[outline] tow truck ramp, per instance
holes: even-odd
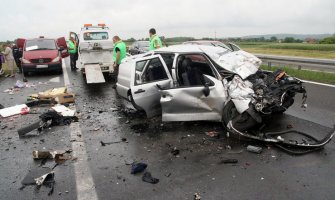
[[[96,83],[104,83],[106,82],[102,72],[99,64],[86,64],[85,67],[86,80],[87,84]]]

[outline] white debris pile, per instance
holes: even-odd
[[[244,81],[238,76],[234,76],[233,80],[228,83],[227,87],[228,93],[230,97],[234,103],[238,112],[241,113],[242,113],[248,109],[249,108],[249,104],[251,101],[252,95],[254,94],[254,90],[252,88],[253,84],[249,81]]]

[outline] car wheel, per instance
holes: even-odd
[[[278,107],[273,109],[272,113],[277,114],[283,114],[287,109],[288,108],[293,105],[294,101],[294,98],[290,96],[287,95],[284,99],[282,106],[283,107]]]
[[[231,101],[229,101],[224,108],[223,112],[222,121],[222,122],[225,128],[229,122],[231,120],[234,127],[234,128],[242,132],[253,129],[253,128],[257,126],[258,124],[255,119],[254,119],[250,116],[248,112],[238,113],[238,112],[233,102]]]
[[[224,107],[222,117],[222,122],[225,127],[228,124],[230,120],[237,116],[240,113],[238,113],[234,104],[232,101],[229,101]]]

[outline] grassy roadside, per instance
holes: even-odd
[[[331,73],[314,71],[304,70],[300,70],[288,67],[271,67],[271,68],[265,65],[263,65],[262,64],[261,69],[266,70],[273,71],[280,68],[284,70],[285,72],[291,76],[296,77],[300,79],[318,82],[323,83],[334,84],[335,86],[335,73]]]
[[[305,57],[316,58],[335,59],[335,44],[318,44],[296,43],[285,43],[263,42],[241,42],[237,43],[241,48],[248,52],[256,54],[268,54],[279,55],[292,56]]]
[[[250,53],[259,54],[268,54],[277,55],[294,56],[303,57],[318,58],[331,59],[335,59],[335,51],[324,51],[312,50],[308,50],[288,49],[277,49],[263,48],[259,48],[247,47],[242,49]]]

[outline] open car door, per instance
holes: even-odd
[[[21,47],[22,51],[26,40],[27,39],[20,38],[18,38],[16,42],[18,48],[20,49]]]
[[[61,54],[62,58],[69,56],[68,49],[66,41],[64,37],[59,38],[57,40],[57,44],[60,49],[62,49]]]
[[[162,108],[162,121],[198,121],[202,120],[209,121],[221,121],[223,108],[227,99],[227,96],[222,82],[211,76],[204,75],[205,85],[190,86],[168,89],[161,91],[161,100],[160,100]]]
[[[132,72],[134,76],[133,75],[132,81],[134,81],[131,88],[131,96],[134,106],[137,108],[143,109],[146,113],[148,118],[161,114],[160,98],[160,94],[159,89],[157,86],[158,85],[163,88],[168,88],[172,87],[173,81],[166,65],[164,61],[160,55],[155,55],[151,56],[148,56],[137,60],[136,62],[135,71]]]

